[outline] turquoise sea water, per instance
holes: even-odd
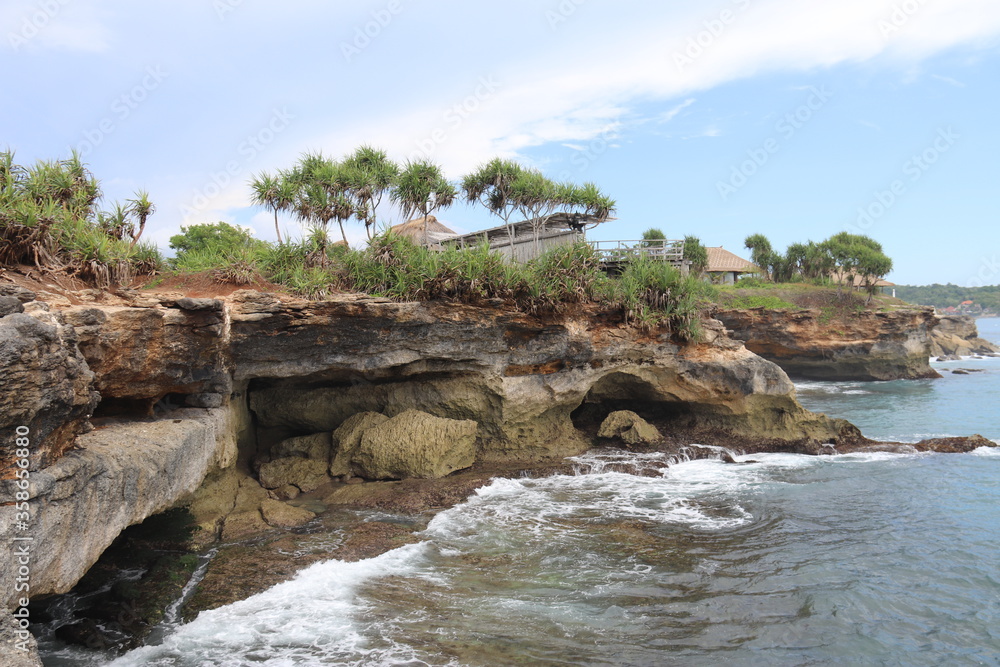
[[[603,453],[578,458],[579,475],[496,481],[463,504],[439,514],[422,535],[423,541],[359,563],[325,562],[308,568],[292,581],[168,631],[161,645],[142,648],[114,661],[114,665],[642,665],[997,665],[1000,655],[1000,458],[994,449],[967,455],[754,455],[742,466],[702,460],[667,467],[659,456]],[[808,383],[800,387],[801,400],[811,408],[856,421],[869,436],[911,441],[929,436],[977,433],[1000,439],[1000,359],[940,364],[941,369],[982,368],[983,372],[922,382],[861,384]],[[998,323],[980,321],[981,332],[1000,341]]]

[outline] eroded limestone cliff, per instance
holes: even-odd
[[[747,444],[813,452],[822,443],[857,442],[860,434],[847,423],[802,410],[786,373],[728,336],[721,322],[706,320],[702,342],[681,344],[662,332],[641,332],[591,312],[542,319],[500,309],[443,303],[400,303],[351,295],[320,303],[243,290],[223,299],[193,299],[171,294],[82,297],[48,305],[25,293],[0,322],[0,352],[8,369],[0,379],[4,405],[0,413],[0,481],[5,498],[15,497],[21,460],[12,446],[19,425],[30,431],[28,502],[31,518],[24,531],[34,539],[31,594],[62,592],[72,587],[124,528],[177,504],[190,504],[208,539],[235,537],[271,526],[291,526],[312,516],[280,501],[339,476],[373,479],[441,475],[474,463],[540,462],[580,453],[595,444],[598,424],[611,412],[626,409],[654,422],[667,438],[695,431],[737,448]],[[446,433],[457,445],[440,455],[418,442],[421,433]],[[401,461],[386,439],[411,439],[417,461]],[[16,530],[16,506],[0,505],[0,531],[9,536]],[[914,358],[928,321],[912,315]],[[0,566],[0,587],[10,593],[13,570]],[[885,327],[899,337],[907,322],[895,321]]]
[[[931,308],[918,308],[883,312],[861,311],[846,317],[831,318],[820,309],[778,310],[756,308],[741,310],[720,310],[714,315],[733,331],[734,338],[744,341],[748,349],[780,366],[792,377],[821,380],[857,381],[930,378],[941,377],[929,364],[931,343],[930,332],[939,323]]]
[[[992,355],[1000,353],[1000,347],[984,339],[980,338],[975,319],[968,316],[942,315],[938,324],[932,331],[930,354],[935,357],[942,357],[951,358],[981,354]]]

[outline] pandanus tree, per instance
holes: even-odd
[[[518,208],[514,195],[516,182],[524,170],[516,161],[495,158],[477,167],[476,171],[464,177],[461,184],[462,193],[468,203],[480,202],[490,213],[502,220],[507,230],[509,239],[513,244],[514,232],[509,219]]]
[[[431,212],[447,208],[453,204],[458,194],[457,188],[445,178],[439,166],[427,160],[407,161],[390,193],[391,201],[397,205],[408,219],[420,212],[423,217],[423,237],[425,244],[428,239],[428,217]]]
[[[138,221],[138,227],[132,226],[130,233],[131,238],[130,247],[134,247],[142,236],[148,217],[155,213],[155,205],[150,201],[148,192],[144,190],[136,191],[135,199],[130,199],[127,209],[130,215],[134,216]]]
[[[252,177],[250,184],[252,192],[252,203],[257,206],[265,207],[273,211],[276,235],[279,244],[283,243],[279,226],[278,215],[279,211],[290,211],[294,209],[295,201],[295,189],[294,184],[280,173],[276,177],[264,172]]]
[[[344,178],[347,188],[355,202],[355,215],[365,226],[367,236],[369,240],[373,239],[376,230],[377,220],[376,216],[378,207],[386,194],[390,191],[400,171],[399,166],[389,158],[386,152],[364,144],[343,160]]]
[[[750,235],[746,238],[744,244],[747,249],[751,251],[751,262],[757,266],[765,275],[768,280],[772,279],[772,269],[776,255],[770,242],[765,235],[759,233]]]
[[[294,193],[292,208],[300,220],[314,227],[321,250],[325,256],[328,225],[332,220],[336,220],[340,229],[343,242],[347,244],[344,222],[355,215],[356,208],[350,196],[349,185],[345,169],[339,164],[319,153],[310,153],[303,156],[295,167],[282,175]]]
[[[561,203],[566,192],[558,185],[547,178],[540,172],[536,170],[523,170],[512,185],[512,200],[523,217],[531,222],[534,246],[537,254],[540,231],[545,225],[549,217]]]

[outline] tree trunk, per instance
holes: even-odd
[[[282,237],[281,237],[278,220],[277,212],[277,208],[274,209],[275,227],[278,241],[279,245],[283,245]]]

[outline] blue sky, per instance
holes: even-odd
[[[454,179],[495,155],[517,158],[555,178],[595,182],[618,201],[618,219],[590,232],[594,239],[631,239],[654,225],[673,238],[691,234],[740,253],[745,236],[764,232],[779,247],[848,230],[877,238],[896,262],[890,279],[901,284],[1000,284],[1000,200],[997,196],[1000,152],[1000,4],[993,0],[687,0],[668,3],[586,0],[510,0],[504,3],[416,0],[333,3],[316,0],[180,0],[138,3],[121,0],[7,0],[0,9],[0,53],[5,64],[0,139],[23,162],[66,156],[77,147],[104,186],[107,201],[124,198],[145,187],[158,207],[146,234],[163,247],[182,224],[223,220],[253,227],[261,238],[274,238],[271,214],[250,207],[246,181],[253,173],[288,167],[306,150],[341,156],[364,142],[383,147],[396,159],[429,155]],[[460,203],[438,217],[457,230],[471,230],[496,224],[480,211]],[[398,223],[399,214],[385,206],[381,219]],[[282,223],[296,236],[302,229],[289,218]],[[359,242],[364,232],[356,225],[349,236]]]

